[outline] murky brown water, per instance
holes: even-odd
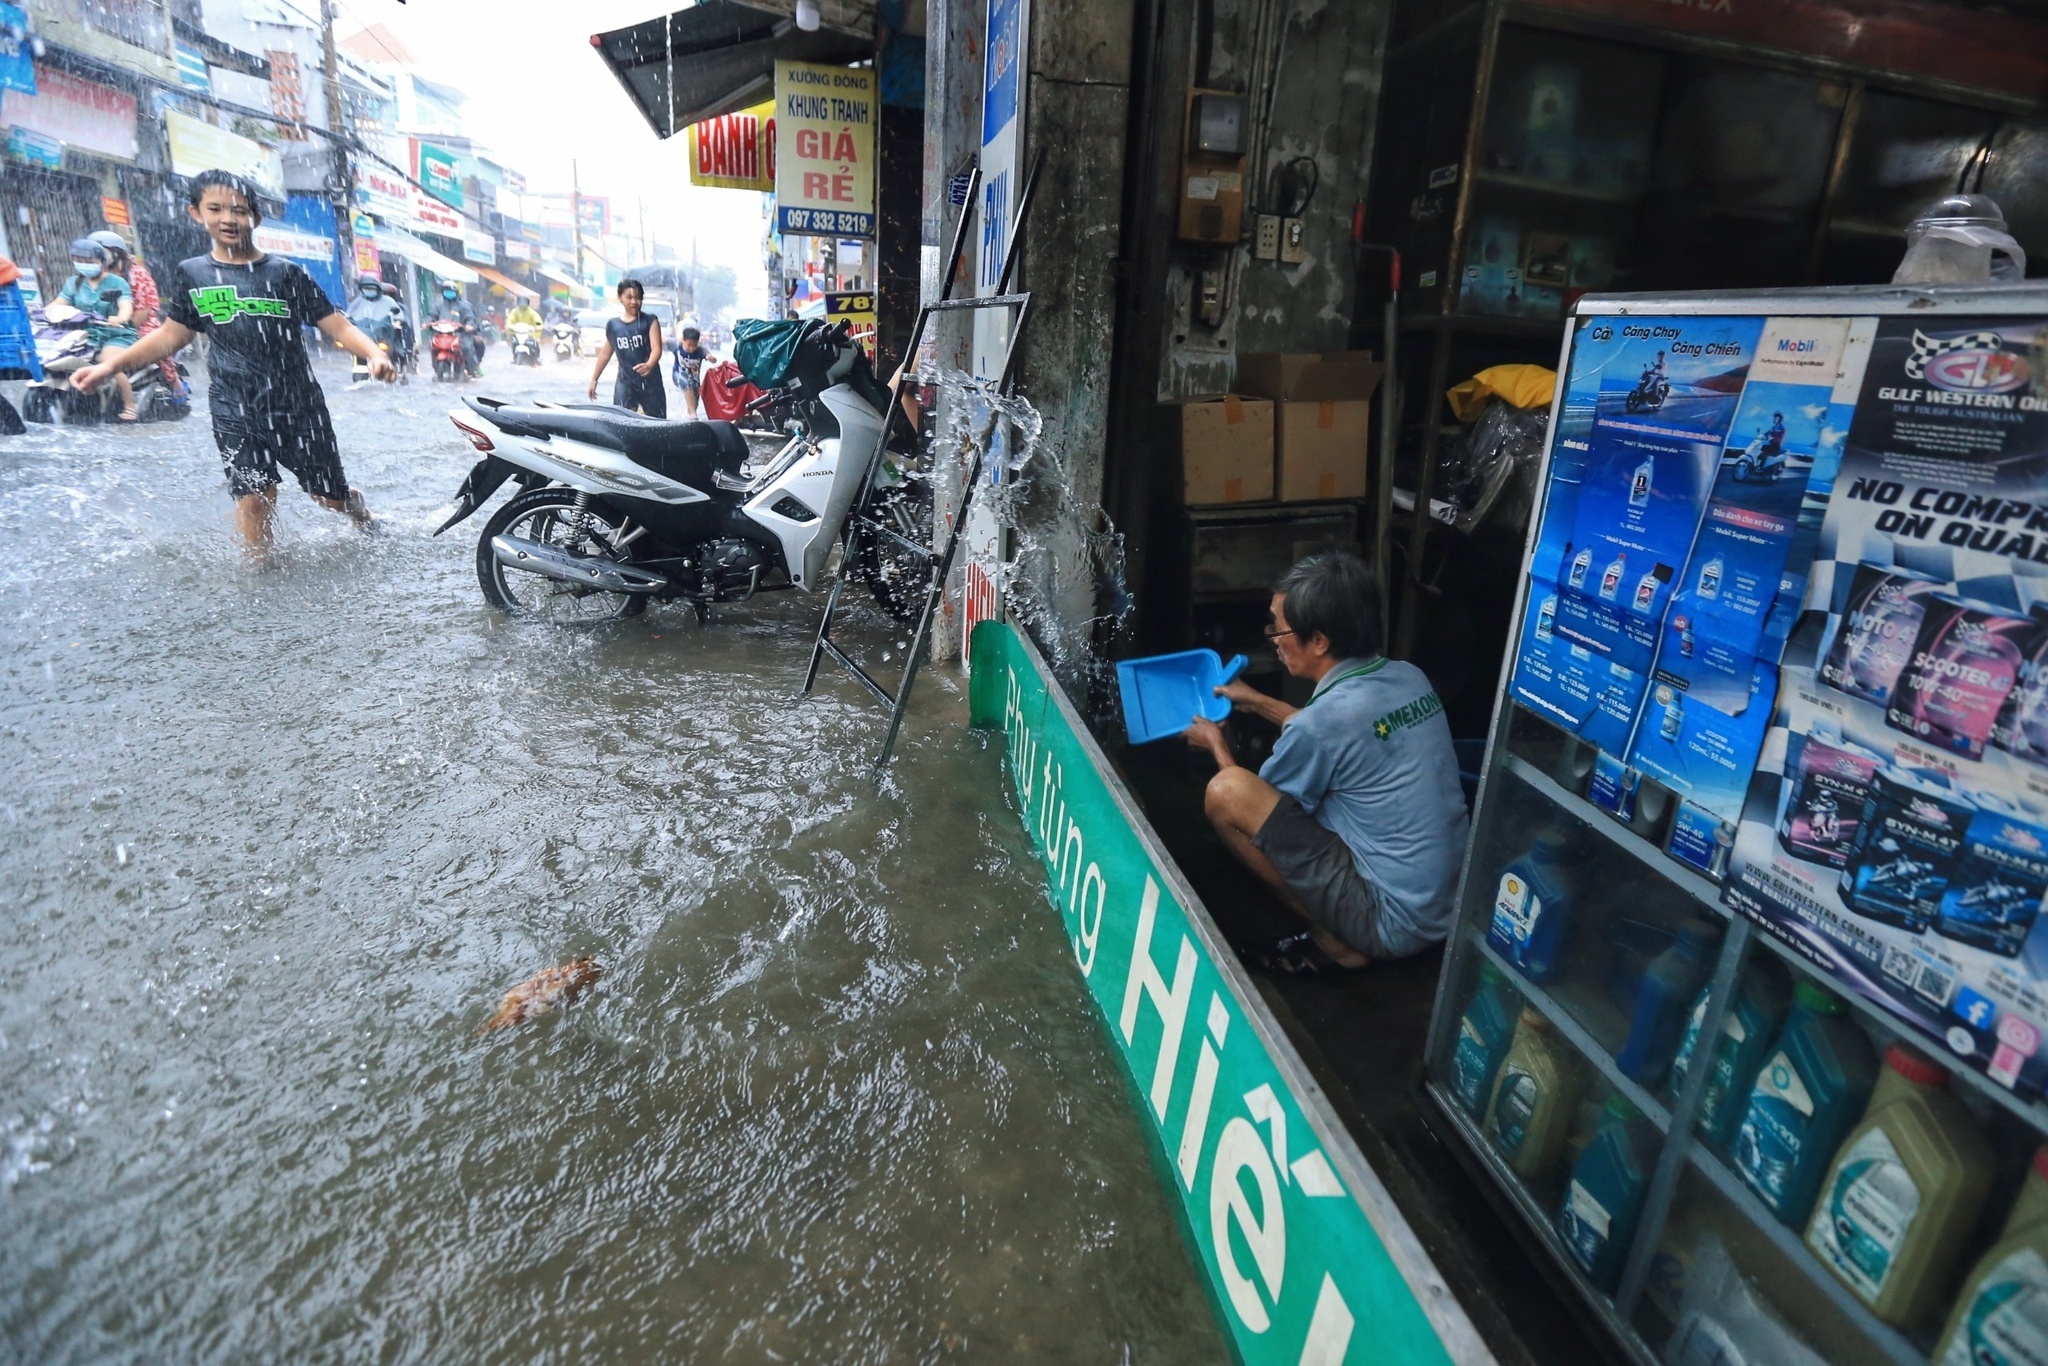
[[[510,625],[480,603],[468,534],[426,535],[467,465],[437,390],[336,395],[349,472],[392,523],[367,541],[287,488],[278,567],[255,573],[238,560],[205,419],[133,433],[47,431],[0,441],[0,1181],[0,1357],[30,1362],[419,1361],[1194,1362],[1225,1356],[1119,1074],[1067,956],[1022,832],[997,799],[999,754],[962,730],[958,687],[930,675],[890,787],[877,797],[863,776],[880,715],[840,686],[796,704],[815,602],[767,599],[700,629],[680,606],[593,633]],[[539,967],[588,952],[608,975],[580,1005],[517,1030],[473,1038],[503,991]],[[509,380],[498,362],[483,388],[570,394],[568,366]]]

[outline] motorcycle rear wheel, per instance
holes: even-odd
[[[899,545],[870,535],[864,537],[859,552],[846,567],[851,576],[865,585],[883,611],[900,624],[913,624],[923,612],[930,582],[931,562]],[[875,518],[914,544],[929,546],[934,542],[933,489],[928,479],[915,477],[878,495],[870,506]]]
[[[598,501],[579,508],[577,493],[566,488],[548,487],[520,493],[497,510],[481,530],[476,551],[476,571],[485,599],[501,611],[558,625],[577,625],[634,617],[646,611],[648,595],[592,589],[508,567],[498,562],[490,547],[493,537],[508,534],[542,542],[574,554],[630,562],[630,550],[622,555],[601,546],[596,538],[616,535],[624,519]]]

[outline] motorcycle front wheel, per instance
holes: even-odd
[[[577,556],[629,562],[631,555],[612,551],[607,543],[618,534],[625,519],[596,501],[580,507],[577,493],[563,488],[540,488],[519,494],[502,506],[486,523],[479,537],[476,555],[477,576],[486,600],[501,611],[566,626],[635,617],[646,610],[647,595],[584,587],[504,565],[493,554],[491,543],[495,536],[508,535],[543,543]]]

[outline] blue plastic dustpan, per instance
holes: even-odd
[[[1225,664],[1214,650],[1200,649],[1118,662],[1116,666],[1128,741],[1135,746],[1184,733],[1198,714],[1220,723],[1229,715],[1232,705],[1229,699],[1214,695],[1214,689],[1234,679],[1247,663],[1246,657],[1238,654]]]

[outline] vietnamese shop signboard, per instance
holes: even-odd
[[[458,210],[463,207],[464,200],[459,154],[415,139],[416,159],[416,178],[429,194],[443,203]]]
[[[1157,1143],[1191,1243],[1241,1359],[1250,1366],[1486,1362],[1491,1356],[1379,1181],[1351,1143],[1196,899],[1187,889],[1028,641],[1004,621],[984,622],[972,639],[971,724],[1002,731],[1016,807],[1042,857],[1078,970],[1140,1095],[1140,1117]]]
[[[295,259],[331,264],[335,258],[335,242],[333,238],[266,221],[257,225],[252,234],[253,244],[262,251]]]
[[[263,193],[281,200],[285,195],[282,161],[277,151],[196,118],[168,110],[164,115],[174,174],[189,177],[210,169],[222,169],[245,176]]]
[[[0,90],[15,91],[33,96],[37,91],[34,67],[25,11],[18,5],[0,3]]]
[[[775,185],[774,106],[773,102],[690,125],[687,132],[692,184],[701,187],[773,192]]]
[[[871,239],[875,237],[875,156],[878,103],[875,71],[870,68],[849,68],[778,60],[775,65],[775,155],[776,231],[787,234]]]
[[[137,103],[131,96],[38,62],[32,65],[32,93],[10,87],[0,98],[0,125],[20,129],[86,152],[122,160],[134,160],[137,154]]]

